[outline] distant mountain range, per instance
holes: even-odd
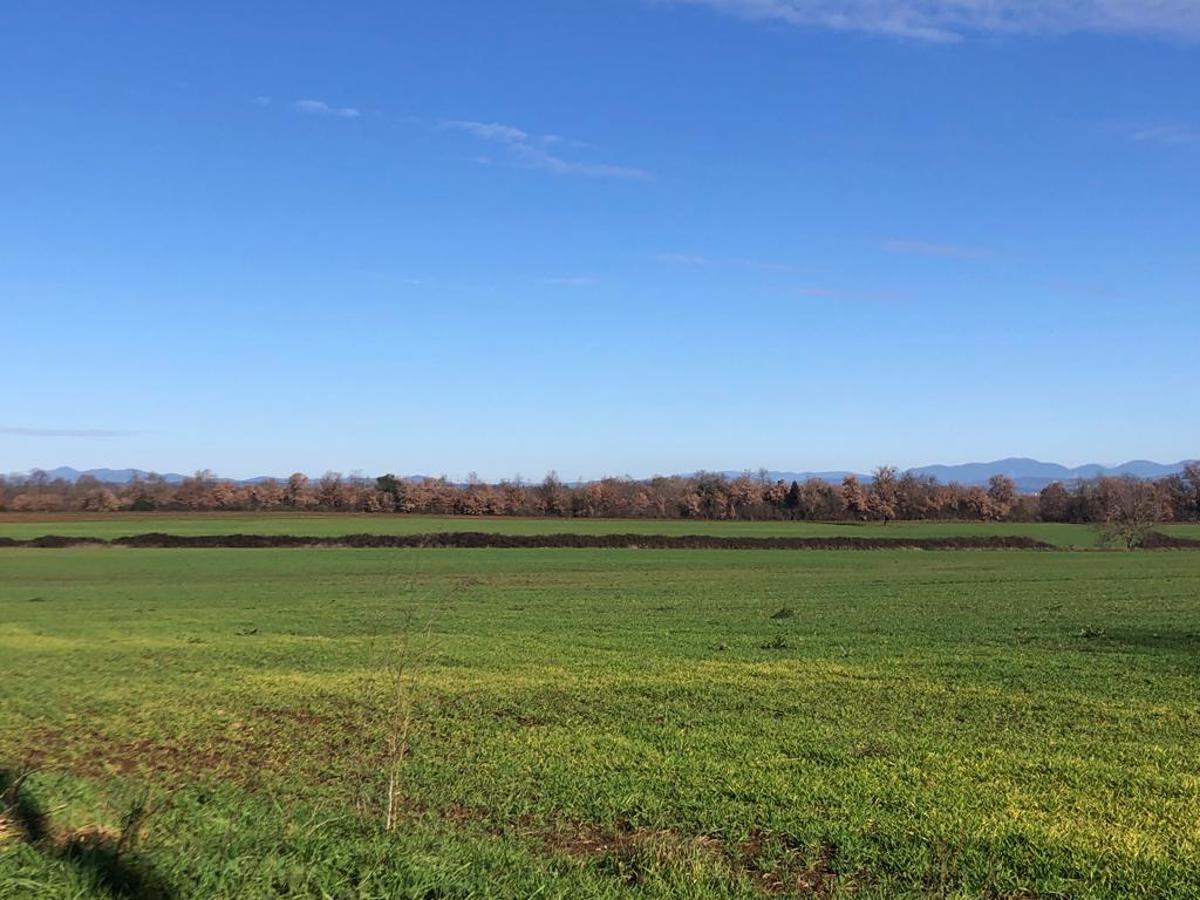
[[[99,468],[83,470],[79,470],[69,467],[60,467],[53,469],[45,470],[49,479],[54,480],[62,479],[73,483],[82,477],[89,476],[106,483],[125,484],[137,478],[145,479],[150,473],[146,471],[132,468],[122,469]],[[184,480],[186,476],[176,473],[158,473],[167,483],[178,483]]]
[[[908,470],[919,476],[932,476],[942,483],[955,482],[969,486],[986,484],[994,475],[1006,475],[1015,481],[1019,490],[1026,492],[1038,491],[1054,481],[1067,482],[1091,479],[1101,476],[1115,476],[1130,475],[1145,479],[1154,479],[1181,472],[1190,459],[1167,465],[1145,460],[1133,460],[1114,466],[1088,464],[1072,468],[1027,458],[1012,457],[990,462],[967,463],[955,465],[931,465]],[[870,481],[870,476],[864,473],[836,472],[799,472],[769,471],[768,476],[771,480],[802,481],[812,478],[838,483],[848,474],[855,474],[864,481]],[[742,472],[726,472],[732,477]]]
[[[60,467],[44,471],[50,480],[63,480],[73,483],[83,477],[90,476],[101,482],[112,484],[125,484],[137,478],[144,479],[151,475],[149,471],[133,468],[119,469],[99,468],[80,470],[70,467]],[[154,473],[170,484],[178,484],[189,476],[173,473]],[[223,479],[236,483],[246,484],[269,480],[269,475],[248,479]]]
[[[1088,464],[1072,468],[1027,458],[1007,458],[1001,460],[953,465],[932,465],[910,469],[914,474],[934,477],[941,483],[955,482],[966,485],[983,485],[994,475],[1006,475],[1014,479],[1019,490],[1026,492],[1038,491],[1054,481],[1069,482],[1106,475],[1112,476],[1131,475],[1141,478],[1158,478],[1181,472],[1188,461],[1166,464],[1143,460],[1134,460],[1110,467],[1097,464]],[[68,467],[46,470],[49,478],[74,482],[87,475],[107,483],[125,484],[136,478],[145,478],[151,473],[138,469],[117,469],[103,468],[80,470]],[[813,478],[839,484],[847,474],[854,474],[864,481],[870,481],[870,474],[843,471],[805,472],[785,471],[767,471],[769,480],[802,481]],[[226,479],[237,484],[249,484],[268,480],[272,476],[260,476],[247,479]],[[160,473],[162,478],[169,483],[179,483],[186,477],[178,473]],[[723,473],[730,477],[737,477],[744,472],[730,470]],[[420,480],[423,476],[413,475],[404,480]]]
[[[154,474],[171,484],[179,484],[189,476],[174,472],[156,473],[135,468],[116,469],[108,468],[97,468],[81,470],[66,466],[44,470],[50,480],[63,480],[73,483],[84,477],[92,477],[101,482],[111,484],[126,484],[135,479],[145,479]],[[254,484],[273,480],[283,482],[288,476],[257,476],[244,479],[224,478],[216,475],[218,480],[236,484]],[[400,479],[406,481],[422,481],[426,476],[415,475]],[[13,477],[27,477],[28,473],[13,473]]]

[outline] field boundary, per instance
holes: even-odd
[[[214,535],[178,535],[156,532],[105,539],[96,537],[51,535],[25,539],[0,537],[0,547],[62,548],[88,546],[151,548],[240,548],[251,549],[319,547],[384,549],[427,548],[458,549],[554,549],[739,550],[876,550],[899,549],[930,550],[1057,550],[1052,544],[1029,537],[989,535],[938,537],[867,537],[851,536],[799,537],[625,534],[587,534],[569,533],[526,535],[466,531],[400,535],[362,533],[334,536],[236,534]]]

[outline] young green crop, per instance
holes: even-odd
[[[729,536],[777,536],[944,537],[982,535],[1025,536],[1064,547],[1096,548],[1099,533],[1092,526],[1048,523],[925,521],[882,523],[780,521],[735,521],[626,519],[417,516],[386,514],[306,513],[275,513],[226,513],[0,514],[0,537],[31,538],[49,534],[108,538],[152,532],[186,535],[246,533],[251,534],[342,535],[359,532],[394,534],[477,531],[513,534],[581,533],[714,534]],[[1160,530],[1186,537],[1200,538],[1200,525],[1159,525]]]
[[[1200,715],[1194,697],[1200,642],[1200,556],[1187,552],[1100,553],[465,550],[79,550],[0,550],[0,769],[32,771],[0,811],[0,897],[154,896],[192,897],[601,896],[753,896],[782,892],[864,896],[1200,896]],[[385,831],[386,674],[404,634],[413,650],[411,752],[400,767],[401,821]],[[16,799],[45,813],[46,837],[29,842],[14,810]],[[140,803],[150,811],[130,838],[122,822]]]

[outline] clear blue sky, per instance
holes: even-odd
[[[518,2],[36,2],[0,10],[0,306],[5,318],[0,470],[105,465],[230,474],[344,471],[584,477],[718,468],[859,469],[1028,455],[1070,464],[1144,457],[1170,462],[1200,452],[1200,3],[1064,0],[935,3],[915,0],[530,0]]]

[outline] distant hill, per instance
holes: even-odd
[[[828,482],[832,484],[840,484],[846,476],[853,475],[862,480],[870,480],[870,476],[861,473],[845,471],[800,472],[768,470],[764,473],[769,481],[775,481],[782,480],[788,482],[795,480],[801,482],[814,479]],[[720,473],[729,478],[736,478],[748,474],[756,478],[760,475],[760,470],[725,470]]]
[[[136,479],[146,479],[152,472],[134,468],[121,469],[101,468],[78,470],[71,467],[59,467],[46,470],[47,476],[52,480],[62,479],[72,483],[87,475],[105,483],[116,484],[125,484]],[[185,480],[187,476],[169,471],[168,473],[155,473],[168,483],[177,484]],[[269,479],[266,475],[254,478],[241,480],[227,479],[236,483],[255,483]]]
[[[1145,460],[1134,460],[1110,467],[1097,464],[1088,464],[1072,468],[1027,458],[1014,457],[988,462],[978,462],[955,465],[931,465],[911,469],[914,474],[934,477],[941,483],[955,482],[965,485],[984,485],[994,475],[1000,474],[1012,477],[1022,492],[1037,492],[1053,481],[1070,482],[1081,479],[1090,479],[1103,475],[1119,476],[1128,474],[1141,478],[1158,478],[1181,472],[1188,461],[1166,464]],[[150,472],[134,468],[122,469],[101,468],[80,470],[68,467],[46,470],[50,480],[62,479],[73,483],[86,475],[107,483],[124,484],[136,478],[146,478]],[[816,479],[838,484],[849,474],[855,474],[866,483],[871,480],[870,474],[845,471],[802,472],[770,470],[766,474],[769,480],[800,481]],[[259,476],[248,479],[224,479],[239,484],[250,484],[268,480],[272,476]],[[185,475],[172,473],[159,473],[169,484],[184,481]],[[729,470],[722,473],[732,478],[745,474],[740,471]],[[419,481],[426,476],[412,475],[402,480]]]
[[[124,469],[96,468],[81,471],[70,467],[60,467],[53,469],[45,470],[48,477],[52,480],[62,479],[73,483],[85,476],[91,476],[102,482],[108,483],[125,484],[137,478],[145,479],[150,473],[143,470],[130,468]],[[158,473],[166,481],[170,483],[178,483],[183,481],[186,476],[176,473]]]
[[[81,470],[66,466],[44,470],[50,480],[64,480],[73,484],[81,478],[89,476],[107,484],[126,484],[135,479],[145,479],[151,475],[150,471],[133,468],[120,469],[100,468]],[[236,484],[254,484],[272,480],[283,482],[287,480],[287,476],[259,476],[243,479],[224,478],[216,475],[218,480]],[[190,477],[174,472],[156,474],[168,483],[177,484]],[[415,482],[420,482],[428,476],[421,475],[411,475],[400,480]],[[14,477],[25,477],[29,473],[14,473]]]
[[[956,482],[965,485],[984,485],[993,475],[1006,475],[1013,478],[1020,490],[1026,492],[1038,491],[1054,481],[1071,482],[1077,480],[1108,476],[1133,475],[1139,478],[1159,478],[1181,472],[1188,460],[1170,464],[1162,464],[1145,460],[1135,460],[1109,467],[1098,464],[1087,464],[1073,468],[1026,458],[1012,457],[990,462],[968,463],[953,465],[932,465],[910,469],[916,475],[931,476],[943,483]],[[802,472],[770,471],[766,474],[772,480],[801,481],[813,478],[839,484],[847,474],[856,474],[862,481],[871,481],[870,475],[865,473],[831,472]],[[743,473],[730,471],[725,473],[732,477]]]

